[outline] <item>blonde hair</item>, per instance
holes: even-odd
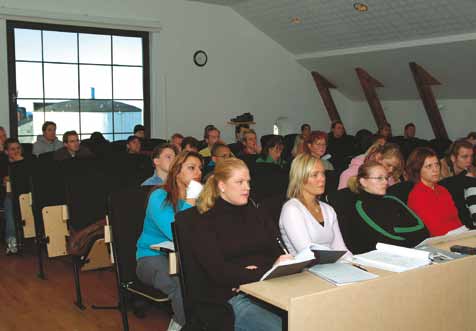
[[[201,193],[200,194],[197,200],[196,206],[200,214],[202,214],[213,208],[217,199],[220,195],[218,185],[220,181],[224,182],[231,178],[233,171],[240,169],[249,169],[246,165],[242,160],[235,158],[228,158],[223,160],[216,165],[212,174],[208,178]]]
[[[378,143],[374,143],[366,152],[365,162],[370,161],[374,161],[378,160],[378,155],[382,159],[388,159],[395,158],[398,160],[398,164],[395,168],[393,172],[390,174],[395,181],[398,181],[400,177],[403,173],[404,167],[404,160],[398,145],[393,143],[387,143],[383,145],[379,145]]]
[[[287,198],[297,198],[301,196],[302,192],[302,188],[303,184],[307,182],[312,171],[316,163],[319,162],[322,164],[321,160],[311,155],[312,154],[302,153],[297,156],[293,161],[291,167],[289,177],[289,183],[287,193]]]
[[[372,160],[364,162],[360,167],[359,167],[357,176],[353,176],[349,178],[347,186],[354,193],[359,193],[363,191],[365,190],[360,182],[360,179],[364,178],[368,178],[370,175],[371,169],[375,168],[376,167],[380,167],[384,168],[383,165],[376,161]]]

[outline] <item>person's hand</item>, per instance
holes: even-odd
[[[254,270],[258,269],[258,267],[254,265],[251,265],[244,267],[249,270]]]
[[[286,254],[284,255],[280,255],[276,260],[274,263],[274,265],[276,265],[282,262],[287,261],[294,259],[294,257],[290,254]]]

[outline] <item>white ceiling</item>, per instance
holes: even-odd
[[[338,86],[339,90],[352,99],[363,99],[363,94],[353,69],[358,66],[363,68],[386,86],[378,91],[382,99],[414,99],[418,97],[408,64],[411,60],[417,62],[443,83],[441,87],[435,88],[435,96],[442,98],[476,98],[476,77],[473,67],[476,60],[476,0],[455,0],[451,1],[435,0],[359,0],[369,5],[369,12],[359,13],[353,9],[353,0],[192,0],[229,6],[254,25],[295,55],[298,61],[310,70],[316,70]],[[300,17],[301,24],[291,24],[292,17]]]

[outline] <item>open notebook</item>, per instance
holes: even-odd
[[[284,261],[274,266],[264,274],[260,280],[264,280],[293,274],[301,272],[305,268],[318,263],[334,263],[347,252],[345,251],[339,251],[331,250],[325,246],[316,244],[312,244],[297,254],[292,260]]]
[[[376,244],[376,250],[353,256],[353,261],[359,264],[395,272],[401,272],[421,267],[431,263],[430,257],[430,253],[425,251],[380,243]]]
[[[378,277],[378,275],[365,271],[356,267],[351,264],[347,263],[333,263],[329,264],[319,264],[312,267],[308,269],[308,271],[327,281],[331,282],[333,284],[338,286],[357,282],[367,280],[373,279]]]

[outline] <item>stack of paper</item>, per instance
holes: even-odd
[[[355,267],[348,263],[333,263],[331,264],[322,264],[316,265],[308,269],[312,273],[338,286],[371,279],[377,278],[379,276],[374,274],[360,269]]]
[[[408,248],[386,244],[378,243],[375,250],[364,254],[354,255],[353,259],[356,263],[368,266],[395,272],[401,272],[421,267],[431,263],[429,256],[429,252]]]

